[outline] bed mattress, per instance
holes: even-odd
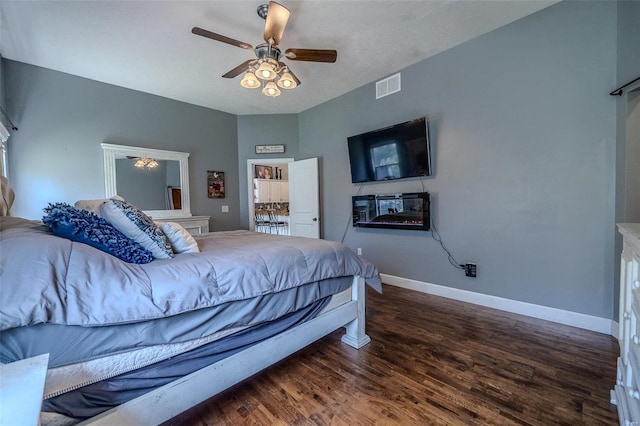
[[[164,318],[134,323],[96,327],[68,326],[53,324],[43,324],[13,328],[0,332],[0,362],[8,363],[46,353],[50,354],[49,368],[54,368],[150,347],[166,348],[168,344],[186,343],[187,348],[195,339],[208,338],[212,341],[216,339],[241,330],[249,326],[273,320],[287,314],[298,310],[328,296],[342,291],[351,284],[352,277],[339,277],[312,283],[275,293],[223,304]],[[175,351],[167,349],[167,355],[171,356]]]

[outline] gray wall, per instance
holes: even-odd
[[[248,159],[298,158],[298,114],[277,114],[275,115],[251,115],[238,117],[238,160],[240,195],[240,214],[242,227],[248,230],[249,224],[248,201],[247,163]],[[285,152],[281,154],[255,154],[255,145],[271,145],[274,144],[285,144]]]
[[[190,153],[191,210],[194,215],[212,215],[211,230],[226,230],[239,228],[238,171],[234,165],[238,163],[237,120],[234,115],[159,97],[4,59],[6,101],[13,120],[20,129],[10,138],[10,178],[16,193],[16,200],[13,210],[13,215],[37,219],[42,217],[42,209],[49,202],[62,201],[72,203],[79,199],[104,198],[104,180],[102,142],[186,152]],[[207,170],[224,170],[227,189],[227,199],[207,199]],[[221,213],[222,204],[229,205],[230,213]]]
[[[345,243],[353,248],[362,247],[364,256],[375,263],[383,273],[612,319],[614,262],[612,258],[614,233],[615,101],[608,94],[616,80],[616,4],[611,2],[563,2],[403,70],[401,92],[376,101],[373,83],[299,114],[299,157],[321,156],[324,238],[340,241],[346,228]],[[350,181],[346,137],[425,115],[429,117],[434,177],[375,184],[353,185]],[[419,191],[424,187],[432,196],[433,219],[445,243],[460,264],[469,261],[478,263],[478,278],[469,278],[449,264],[446,255],[429,233],[397,230],[354,229],[349,225],[351,195]]]

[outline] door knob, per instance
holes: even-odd
[[[318,220],[315,216],[312,220],[315,222],[318,221]]]

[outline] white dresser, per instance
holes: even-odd
[[[620,424],[625,425],[640,424],[640,400],[640,277],[639,273],[640,259],[640,224],[619,224],[618,228],[623,237],[623,249],[621,257],[619,323],[619,334],[620,356],[617,361],[617,378],[615,387],[611,392],[611,402],[617,405]]]
[[[158,221],[165,222],[175,222],[183,226],[187,231],[193,235],[197,235],[209,232],[209,222],[210,216],[192,216],[190,217],[178,218],[162,219]]]

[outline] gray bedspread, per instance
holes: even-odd
[[[231,331],[272,321],[290,313],[294,312],[348,288],[352,282],[350,277],[329,279],[307,284],[275,293],[263,295],[248,299],[223,303],[209,308],[196,310],[158,319],[122,324],[92,327],[49,324],[40,324],[32,326],[18,327],[0,331],[0,363],[9,363],[49,352],[49,368],[86,361],[97,358],[159,345],[179,343],[210,336],[221,331]]]
[[[145,265],[129,264],[92,247],[55,236],[39,222],[9,217],[0,217],[0,330],[43,323],[90,326],[118,324],[159,318],[279,291],[327,278],[354,275],[363,276],[369,285],[381,291],[380,278],[375,267],[342,244],[330,241],[265,234],[246,231],[232,231],[207,234],[198,240],[201,252],[177,254],[173,259],[157,260]]]

